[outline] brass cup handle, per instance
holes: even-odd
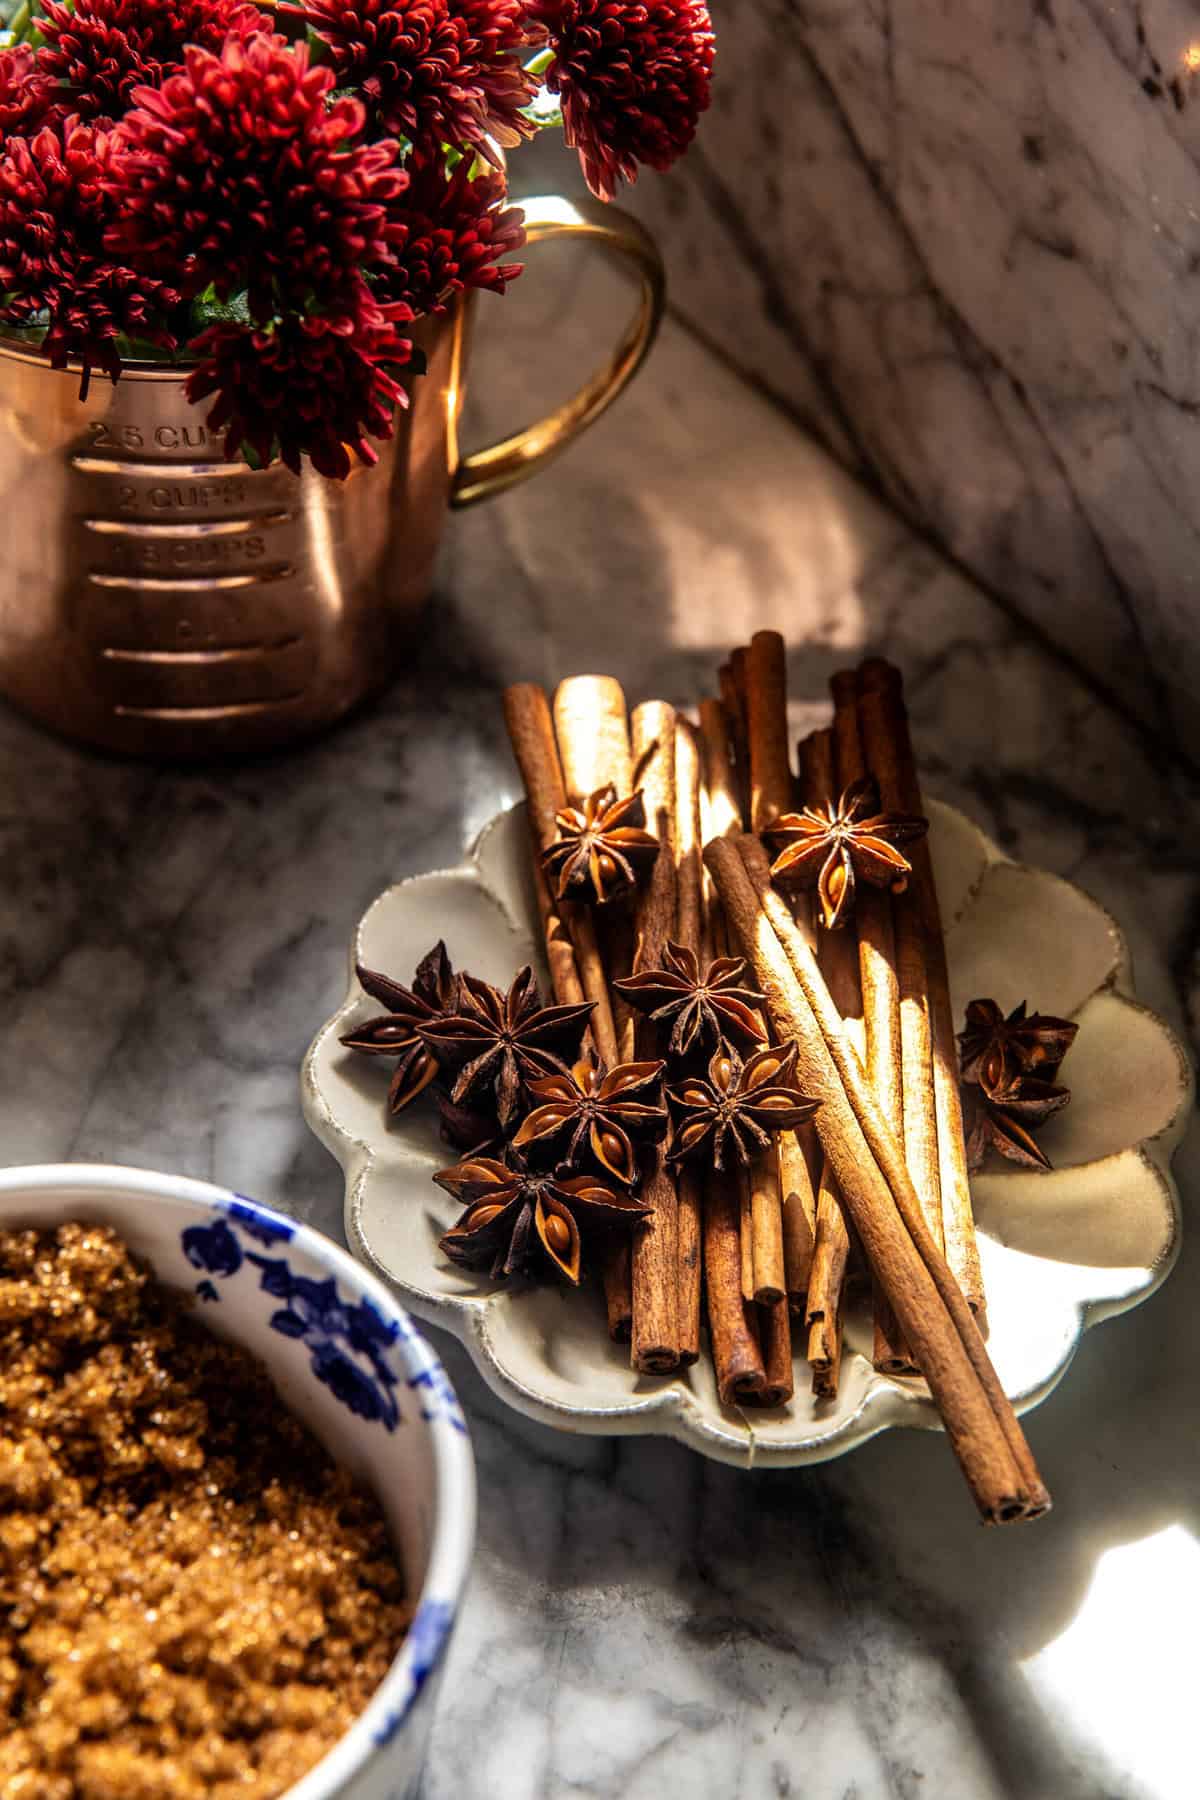
[[[556,196],[540,196],[522,201],[528,245],[561,237],[590,242],[635,267],[641,282],[638,308],[609,360],[569,399],[549,416],[509,437],[462,459],[452,480],[451,505],[462,508],[503,491],[532,476],[600,416],[630,382],[650,350],[661,322],[665,301],[665,275],[660,253],[648,232],[635,218],[615,207],[590,199],[575,201]]]

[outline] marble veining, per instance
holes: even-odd
[[[1200,763],[1200,580],[1200,367],[1196,357],[1200,285],[1200,17],[1190,1],[966,0],[954,7],[902,0],[852,7],[833,0],[714,0],[721,55],[714,104],[694,152],[665,183],[640,183],[634,201],[669,249],[675,301],[690,321],[815,428],[836,455],[1083,667],[1106,692]]]
[[[1128,935],[1146,1003],[1195,1031],[1200,977],[1200,868],[1183,832],[1200,814],[1198,783],[1102,700],[1010,612],[993,604],[677,326],[669,328],[645,378],[577,451],[532,485],[453,521],[435,603],[406,672],[383,703],[317,744],[264,762],[188,771],[109,762],[65,746],[0,710],[0,969],[7,1027],[0,1038],[0,1121],[6,1160],[101,1159],[167,1168],[221,1182],[339,1235],[341,1175],[300,1121],[296,1070],[313,1031],[343,994],[349,929],[380,889],[403,873],[456,862],[476,827],[516,793],[496,704],[503,681],[612,668],[636,697],[696,698],[727,643],[767,623],[788,632],[796,730],[819,716],[830,669],[866,646],[905,663],[929,787],[969,813],[1011,853],[1068,875],[1113,910]],[[1173,1632],[1200,1605],[1194,1381],[1200,1346],[1194,1291],[1200,1254],[1187,1239],[1180,1268],[1148,1305],[1089,1334],[1061,1388],[1028,1422],[1058,1506],[1027,1531],[984,1533],[941,1440],[898,1432],[820,1470],[743,1476],[659,1441],[574,1440],[507,1415],[453,1344],[438,1342],[465,1404],[481,1469],[479,1565],[449,1662],[422,1792],[425,1800],[804,1796],[806,1800],[1178,1800],[1193,1791],[1191,1651]],[[481,440],[562,393],[610,325],[621,292],[533,277],[483,316],[471,434]],[[1200,1169],[1194,1138],[1178,1163],[1186,1208]]]

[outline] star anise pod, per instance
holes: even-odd
[[[645,812],[641,789],[625,799],[618,799],[611,783],[586,797],[579,806],[566,808],[556,814],[558,837],[542,854],[543,867],[553,879],[557,898],[607,903],[622,897],[635,887],[640,873],[651,868],[659,850],[659,840],[645,829]]]
[[[720,1170],[728,1153],[743,1164],[769,1143],[772,1135],[808,1121],[821,1103],[801,1095],[795,1085],[796,1046],[793,1042],[785,1047],[767,1045],[743,1063],[735,1049],[719,1044],[708,1065],[708,1080],[691,1076],[667,1093],[679,1116],[668,1157],[673,1163],[706,1150],[711,1150],[713,1165]]]
[[[962,1081],[982,1086],[991,1095],[1021,1075],[1036,1074],[1044,1081],[1052,1082],[1079,1029],[1075,1022],[1037,1013],[1028,1015],[1024,1001],[1006,1016],[993,999],[976,999],[967,1004],[965,1029],[959,1034]]]
[[[896,846],[915,841],[926,833],[929,822],[919,816],[880,812],[878,787],[869,777],[845,789],[837,801],[778,816],[766,833],[780,848],[772,866],[772,875],[781,882],[817,888],[823,925],[830,930],[842,926],[852,914],[858,880],[903,892],[912,865]]]
[[[432,1089],[439,1117],[441,1137],[445,1143],[461,1156],[501,1154],[505,1137],[493,1109],[482,1111],[452,1102],[448,1088],[439,1081]]]
[[[570,1138],[561,1154],[564,1163],[575,1163],[585,1145],[607,1174],[628,1188],[638,1178],[638,1158],[632,1140],[653,1141],[664,1135],[669,1119],[661,1094],[662,1061],[620,1064],[606,1073],[603,1064],[584,1057],[570,1071],[527,1083],[530,1096],[540,1102],[525,1118],[512,1141],[515,1149],[530,1152],[537,1146],[558,1144],[568,1132]]]
[[[468,1268],[487,1268],[494,1279],[534,1271],[543,1259],[575,1285],[580,1279],[582,1249],[580,1226],[628,1227],[643,1220],[652,1208],[592,1176],[565,1177],[553,1172],[541,1173],[493,1158],[474,1157],[436,1175],[435,1181],[467,1207],[457,1222],[440,1240],[440,1247],[450,1260]]]
[[[450,1095],[451,1102],[483,1110],[484,1096],[493,1095],[499,1124],[507,1132],[518,1112],[522,1083],[565,1070],[577,1056],[594,1003],[544,1007],[530,966],[520,970],[506,994],[488,983],[465,972],[459,979],[458,1011],[422,1027],[421,1037],[443,1066],[459,1071]]]
[[[398,1114],[435,1080],[439,1067],[437,1058],[419,1034],[421,1028],[457,1011],[459,984],[442,940],[419,963],[411,989],[381,973],[359,965],[356,974],[365,991],[389,1010],[368,1020],[340,1037],[343,1045],[368,1055],[398,1058],[388,1093],[388,1112]]]
[[[1052,1165],[1031,1132],[1063,1108],[1071,1098],[1069,1088],[1028,1074],[1003,1082],[993,1093],[974,1083],[963,1087],[967,1167],[972,1174],[981,1168],[990,1149],[1025,1167],[1048,1170]]]
[[[649,1014],[651,1022],[670,1029],[667,1054],[680,1058],[704,1045],[714,1046],[731,1034],[755,1044],[764,1044],[768,1036],[756,1010],[764,1005],[763,997],[751,988],[739,985],[745,970],[744,958],[719,957],[702,970],[693,950],[668,941],[661,966],[616,980],[612,985],[635,1009]]]

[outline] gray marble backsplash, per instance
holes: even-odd
[[[1200,63],[1200,7],[1183,0],[867,0],[714,0],[720,52],[714,104],[692,152],[669,179],[644,178],[630,200],[664,240],[678,308],[707,338],[790,407],[842,461],[1090,673],[1100,687],[1193,759],[1200,757],[1200,530],[1200,371],[1196,362],[1200,285],[1200,77],[1189,70],[1189,45]]]

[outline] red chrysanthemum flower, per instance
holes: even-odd
[[[498,262],[499,258],[518,249],[525,241],[522,210],[502,205],[507,191],[501,174],[489,170],[472,179],[470,158],[463,158],[448,176],[440,162],[414,165],[410,187],[392,216],[394,264],[383,272],[376,290],[389,300],[406,302],[414,316],[443,311],[449,299],[469,288],[486,288],[503,294],[506,284],[521,272],[521,264]]]
[[[41,313],[49,315],[44,348],[51,365],[62,368],[72,357],[82,361],[84,394],[94,366],[104,369],[115,382],[121,367],[115,341],[119,335],[141,337],[169,349],[175,348],[164,318],[178,302],[179,294],[166,284],[128,266],[105,247],[105,226],[112,215],[105,188],[113,151],[111,138],[73,117],[42,128],[32,139],[11,138],[0,158],[0,293],[4,294],[2,316],[18,324],[36,323]]]
[[[408,177],[395,161],[396,143],[355,144],[365,121],[363,105],[353,98],[328,101],[335,77],[331,69],[310,67],[308,49],[262,33],[244,41],[230,40],[219,55],[189,48],[183,70],[157,90],[138,88],[135,107],[116,129],[123,151],[118,198],[121,220],[112,242],[166,270],[191,294],[211,281],[221,299],[247,287],[253,316],[270,320],[281,307],[340,290],[350,274],[388,260],[386,207],[404,191]]]
[[[602,199],[612,199],[618,179],[634,180],[640,163],[664,171],[691,144],[700,114],[709,106],[714,47],[708,8],[691,0],[530,0],[529,13],[546,27],[555,57],[543,77],[550,90],[560,96],[567,144],[578,149],[588,185]]]
[[[0,51],[0,142],[12,136],[30,136],[57,113],[54,84],[45,70],[41,57],[28,45],[20,44]]]
[[[480,95],[480,115],[489,134],[505,147],[513,147],[536,130],[522,114],[536,96],[540,78],[527,74],[523,63],[545,40],[545,30],[528,16],[523,0],[450,0],[450,12],[462,22],[466,32],[463,59],[469,70],[469,86]]]
[[[187,384],[187,396],[193,403],[217,395],[207,424],[225,434],[225,453],[232,458],[245,444],[264,465],[278,456],[297,473],[304,454],[321,474],[343,480],[351,470],[351,450],[367,465],[379,460],[367,438],[389,439],[393,433],[395,407],[408,404],[395,373],[410,361],[413,345],[395,329],[409,319],[402,305],[380,305],[359,281],[335,310],[316,315],[289,314],[259,327],[224,322],[207,329],[188,348],[198,363]]]
[[[489,133],[512,144],[533,130],[519,115],[519,106],[527,105],[536,86],[525,77],[516,53],[528,36],[519,23],[519,7],[495,0],[292,0],[278,12],[304,21],[322,42],[339,87],[359,90],[384,130],[402,136],[424,153],[436,154],[443,145],[463,146],[482,142]]]
[[[116,119],[126,110],[138,85],[157,85],[182,64],[186,45],[219,50],[231,34],[243,38],[269,27],[266,15],[249,0],[72,0],[45,0],[37,24],[47,43],[40,57],[45,71],[67,89],[72,109],[81,116]]]

